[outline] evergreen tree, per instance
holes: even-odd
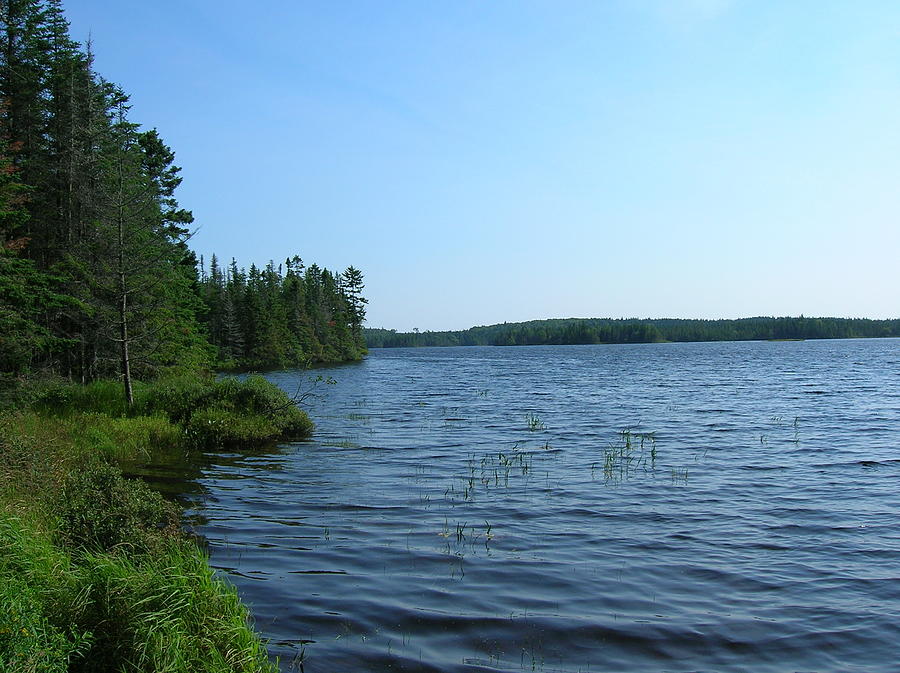
[[[125,398],[130,402],[133,375],[151,375],[169,366],[202,366],[214,359],[231,365],[259,367],[304,366],[307,362],[359,358],[365,350],[360,329],[364,315],[361,274],[352,267],[339,277],[315,265],[306,270],[299,257],[289,258],[283,267],[239,269],[234,261],[227,270],[213,257],[210,274],[197,279],[197,260],[187,246],[192,215],[179,207],[174,194],[181,180],[172,152],[155,131],[144,131],[129,119],[128,95],[95,73],[90,45],[84,48],[71,40],[60,0],[0,0],[0,209],[0,339],[4,348],[0,364],[5,371],[24,371],[31,367],[44,367],[83,382],[110,375],[121,376]]]

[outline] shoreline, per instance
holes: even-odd
[[[28,401],[0,413],[0,609],[8,617],[0,627],[0,669],[57,673],[86,670],[145,670],[277,673],[277,664],[269,659],[265,642],[255,630],[249,608],[242,603],[234,586],[211,569],[207,554],[186,529],[182,509],[138,478],[124,477],[122,467],[166,452],[263,445],[272,441],[309,437],[313,424],[283,391],[256,376],[243,381],[184,378],[139,385],[136,409],[126,410],[120,400],[121,383],[104,381],[88,385],[56,384],[39,391],[23,391]]]

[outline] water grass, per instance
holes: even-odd
[[[527,429],[531,432],[544,431],[546,427],[545,423],[538,416],[532,412],[531,412],[525,416],[526,423]]]
[[[619,482],[628,478],[638,471],[653,471],[656,466],[658,455],[655,432],[637,432],[630,428],[625,428],[618,433],[618,441],[611,443],[602,449],[602,468],[605,482]],[[591,467],[592,474],[596,472],[597,463],[593,463]]]

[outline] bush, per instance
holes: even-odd
[[[185,429],[185,434],[191,444],[197,448],[210,449],[217,447],[250,446],[266,442],[281,434],[268,418],[258,415],[243,414],[223,409],[203,409],[193,414]]]
[[[71,473],[63,485],[58,504],[61,522],[60,541],[67,547],[91,551],[107,551],[124,548],[133,553],[142,553],[152,550],[161,538],[160,532],[178,534],[180,520],[179,513],[175,506],[140,480],[125,479],[118,468],[99,461],[92,461],[81,469]]]
[[[219,380],[182,377],[159,382],[148,388],[140,399],[139,410],[143,413],[165,413],[172,422],[182,426],[190,443],[199,448],[212,448],[216,446],[250,446],[283,439],[298,439],[307,437],[312,433],[313,425],[306,413],[299,409],[290,397],[275,385],[258,376],[252,376],[242,380],[227,378]]]
[[[195,410],[208,406],[212,400],[216,381],[211,377],[199,376],[181,376],[157,381],[136,395],[134,413],[149,415],[161,413],[167,416],[172,422],[183,426],[187,424]]]

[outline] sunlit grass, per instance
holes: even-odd
[[[136,408],[115,403],[121,393],[116,385],[101,382],[85,388],[57,383],[34,394],[32,408],[0,413],[0,671],[56,673],[147,671],[228,673],[275,672],[265,650],[233,588],[215,576],[201,550],[181,532],[179,510],[141,481],[124,478],[116,463],[150,459],[156,452],[189,451],[222,438],[251,445],[287,435],[309,433],[309,419],[280,391],[260,381],[212,383],[210,378],[200,386],[186,380],[138,387]],[[206,422],[201,442],[192,427]]]

